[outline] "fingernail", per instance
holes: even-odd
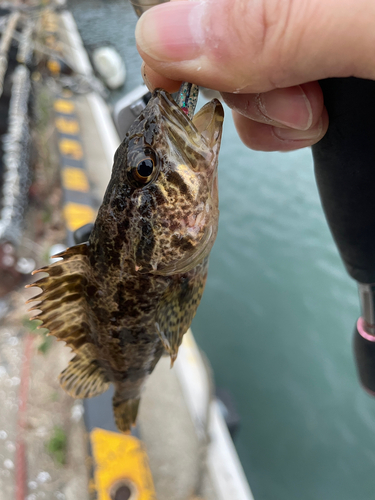
[[[320,137],[322,132],[323,126],[323,121],[321,117],[320,120],[312,127],[308,130],[304,130],[288,129],[283,128],[273,127],[274,134],[280,139],[285,140],[296,140],[294,141],[311,140],[316,139]]]
[[[172,61],[180,61],[193,59],[199,54],[199,50],[203,36],[203,32],[201,28],[201,21],[204,9],[204,3],[199,1],[180,1],[182,2],[164,3],[159,5],[145,12],[138,21],[135,34],[138,46],[144,52],[154,59],[165,62]]]
[[[282,89],[277,89],[258,95],[258,103],[259,111],[266,117],[272,120],[289,127],[300,130],[306,130],[310,128],[312,123],[313,118],[312,107],[306,95],[300,85]]]
[[[145,84],[151,92],[154,90],[148,78],[145,70],[146,66],[144,62],[143,61],[141,68],[141,73],[143,80]]]

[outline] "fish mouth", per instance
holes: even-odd
[[[166,262],[151,259],[144,271],[154,275],[169,276],[175,274],[185,273],[193,269],[209,255],[217,235],[218,202],[217,183],[217,157],[220,144],[223,119],[223,109],[221,103],[217,100],[210,101],[191,119],[187,117],[168,92],[161,89],[156,89],[153,94],[153,104],[155,112],[159,114],[167,131],[167,136],[173,150],[182,151],[181,156],[183,166],[189,167],[194,175],[198,173],[203,175],[208,188],[207,195],[211,205],[209,220],[199,241],[195,243],[194,247],[188,250],[181,256]],[[194,166],[198,158],[202,158],[201,162]]]
[[[172,129],[183,131],[189,136],[190,141],[198,148],[202,138],[202,137],[190,118],[186,115],[176,103],[171,95],[163,89],[156,89],[153,94],[153,98],[161,114]]]
[[[162,89],[156,89],[153,93],[153,98],[159,107],[166,116],[179,124],[181,117],[184,122],[189,123],[190,119],[186,116],[170,94],[166,91]]]

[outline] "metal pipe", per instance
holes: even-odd
[[[8,65],[8,53],[12,38],[17,26],[20,16],[20,12],[13,12],[9,17],[8,23],[2,35],[0,43],[0,98],[3,92],[4,82],[6,72]]]
[[[367,333],[375,337],[375,283],[367,284],[357,282],[360,301],[362,316],[364,322],[364,326]]]

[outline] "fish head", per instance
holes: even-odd
[[[167,275],[186,272],[194,267],[208,255],[216,238],[219,212],[218,207],[218,195],[217,168],[224,112],[221,103],[215,99],[205,105],[192,119],[188,118],[167,92],[163,90],[156,90],[144,110],[129,131],[114,166],[114,170],[122,170],[121,176],[128,189],[127,215],[129,219],[126,231],[129,243],[126,251],[137,272]]]

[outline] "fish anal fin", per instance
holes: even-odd
[[[99,363],[89,352],[89,348],[87,344],[79,348],[75,357],[69,362],[68,366],[61,374],[59,378],[60,385],[69,395],[75,398],[90,398],[101,394],[109,388],[110,382],[107,377],[104,370]]]

